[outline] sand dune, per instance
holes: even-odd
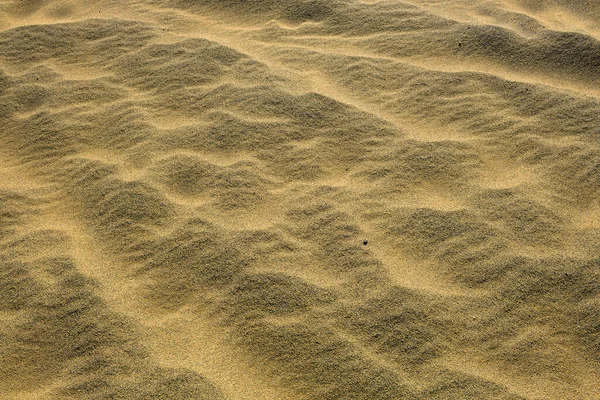
[[[112,1],[27,0],[0,3],[0,399],[600,399],[600,144],[600,7],[592,1],[460,0],[434,1],[285,0],[180,0]]]

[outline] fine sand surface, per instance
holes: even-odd
[[[209,399],[213,400],[378,399],[600,399],[600,2],[587,0],[0,0],[0,399]]]

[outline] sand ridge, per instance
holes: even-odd
[[[600,212],[599,193],[600,75],[599,8],[587,1],[482,0],[478,1],[171,0],[102,1],[0,1],[0,399],[598,399],[600,394],[595,377],[600,374]]]

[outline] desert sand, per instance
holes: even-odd
[[[213,400],[378,399],[600,399],[600,2],[581,0],[133,0],[0,0],[0,399],[209,399]]]

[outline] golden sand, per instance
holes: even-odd
[[[233,400],[404,399],[600,399],[600,4],[582,0],[397,0],[149,0],[122,1],[0,0],[0,399],[229,399]]]

